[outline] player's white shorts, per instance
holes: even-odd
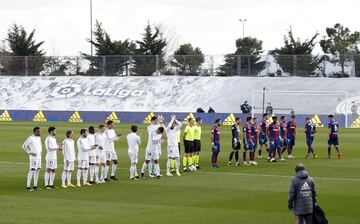
[[[101,154],[97,154],[95,158],[96,158],[96,159],[95,163],[98,164],[102,163],[106,163],[106,161],[105,154],[103,153],[99,153]]]
[[[131,164],[138,163],[138,153],[134,152],[128,152],[129,157],[131,162]]]
[[[168,157],[175,158],[179,158],[179,151],[178,146],[168,146],[167,151],[167,153]]]
[[[95,155],[93,156],[89,156],[89,163],[91,164],[95,164],[96,162],[96,156]]]
[[[74,169],[74,165],[75,167],[74,163],[75,165],[74,161],[64,161],[64,169],[68,171],[73,171]]]
[[[106,151],[105,153],[106,159],[107,161],[116,160],[117,160],[117,153],[115,152],[110,151]]]
[[[80,168],[84,168],[82,169],[86,168],[89,168],[89,160],[79,160],[78,163],[78,167]]]
[[[55,159],[47,159],[46,162],[46,169],[57,169],[57,160]]]
[[[158,151],[147,151],[145,155],[145,160],[151,161],[152,160],[159,160],[159,158],[160,156]]]
[[[30,156],[29,161],[30,169],[37,170],[37,169],[41,169],[41,158],[38,158]]]

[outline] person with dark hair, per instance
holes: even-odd
[[[196,168],[196,169],[200,169],[199,162],[200,155],[201,149],[201,144],[202,122],[202,118],[198,117],[197,119],[196,117],[196,121],[194,125],[194,153],[193,158],[194,162],[193,162]]]
[[[105,125],[101,124],[98,128],[99,128],[98,132],[95,135],[95,143],[97,146],[95,151],[96,153],[95,173],[95,182],[98,183],[105,183],[105,178],[107,174],[106,171],[106,162],[105,147],[106,137],[105,132],[106,128]],[[100,177],[99,176],[99,170],[100,172]],[[100,171],[100,167],[101,167],[101,171]]]
[[[57,151],[62,149],[62,146],[57,144],[56,135],[56,128],[54,127],[49,127],[48,130],[49,135],[48,136],[45,140],[45,145],[47,150],[46,159],[46,171],[44,176],[45,182],[45,188],[48,189],[52,189],[56,188],[54,186],[55,172],[57,168]]]
[[[211,135],[212,153],[212,168],[219,168],[218,161],[218,156],[220,152],[221,148],[220,147],[220,131],[221,121],[220,119],[216,119],[213,127],[211,130]]]
[[[137,167],[136,166],[138,162],[138,153],[141,142],[140,136],[137,135],[138,128],[136,125],[132,125],[130,129],[131,129],[131,133],[127,135],[128,151],[128,155],[130,159],[131,164],[130,169],[130,180],[134,180],[139,178],[137,171]]]
[[[178,130],[182,127],[182,123],[177,120],[175,115],[172,115],[171,121],[170,122],[166,128],[167,142],[167,162],[166,175],[169,176],[173,176],[170,171],[171,163],[172,165],[175,161],[175,165],[176,175],[181,177],[179,167],[180,169],[180,158],[178,144],[177,138],[177,134]]]
[[[89,160],[89,153],[91,150],[95,150],[96,146],[94,145],[90,145],[90,142],[89,142],[87,129],[81,129],[80,132],[80,136],[77,142],[78,152],[78,161],[77,182],[77,187],[81,187],[81,175],[83,178],[83,186],[91,186],[91,185],[87,180],[88,176]]]
[[[189,118],[188,120],[188,124],[185,128],[184,130],[184,134],[183,138],[184,142],[185,154],[183,158],[183,171],[186,172],[192,170],[194,170],[194,163],[193,159],[194,147],[194,129],[195,131],[194,124],[194,120],[193,118]],[[188,169],[187,167],[188,164]]]
[[[252,157],[252,165],[257,165],[257,163],[255,161],[255,156],[258,144],[259,138],[259,125],[257,123],[257,118],[253,117],[251,121],[251,133],[253,141],[253,145],[252,152],[253,150]]]
[[[114,129],[114,123],[112,120],[108,120],[110,121],[107,121],[107,127],[105,131],[105,140],[106,138],[105,145],[105,149],[106,163],[105,172],[106,174],[104,180],[108,181],[107,175],[108,175],[109,166],[112,164],[110,179],[117,181],[117,179],[115,175],[117,167],[118,162],[117,153],[115,149],[115,145],[114,142],[119,140],[120,135],[122,134],[117,134]]]
[[[215,113],[215,110],[210,106],[208,110],[208,113]]]
[[[312,123],[310,118],[308,116],[305,120],[305,127],[304,129],[306,137],[306,142],[308,149],[307,153],[306,158],[310,158],[310,155],[312,152],[313,156],[314,160],[317,156],[312,146],[314,140],[314,136],[316,132],[316,128],[314,124]]]
[[[91,150],[89,153],[89,176],[90,184],[94,184],[95,183],[94,178],[95,174],[96,160],[96,150]],[[95,130],[94,126],[90,126],[88,129],[88,136],[87,136],[89,140],[90,146],[96,145],[95,144]]]
[[[270,145],[269,154],[269,162],[276,162],[276,152],[279,150],[281,150],[280,145],[280,140],[279,135],[280,129],[277,121],[277,117],[273,115],[272,119],[273,121],[269,126],[267,130]]]
[[[163,142],[165,137],[163,136],[164,128],[165,127],[161,126],[151,133],[151,155],[150,155],[153,160],[154,164],[154,176],[158,179],[160,179],[161,176],[160,171],[160,166],[159,162],[160,156],[160,151],[159,153],[161,143]]]
[[[293,153],[293,148],[295,144],[296,134],[296,129],[297,125],[296,122],[296,118],[294,114],[293,116],[292,114],[291,119],[287,124],[287,129],[288,147],[288,157],[289,159],[293,159],[294,157],[292,153]]]
[[[29,164],[30,166],[27,177],[27,181],[26,190],[28,191],[32,191],[31,186],[31,182],[33,178],[33,190],[36,191],[38,190],[38,182],[39,172],[41,168],[41,159],[42,149],[41,134],[41,130],[39,127],[35,127],[34,129],[33,127],[33,134],[23,143],[22,148],[29,156]]]
[[[313,209],[315,205],[317,193],[316,194],[315,186],[313,178],[309,176],[303,164],[297,164],[295,168],[295,172],[296,172],[295,176],[291,178],[288,196],[288,208],[294,213],[296,220],[296,224],[302,224],[304,223],[309,224],[313,224]]]
[[[341,150],[339,146],[338,132],[339,126],[337,120],[336,122],[333,115],[330,115],[328,116],[329,120],[328,127],[329,131],[328,144],[328,157],[330,160],[331,156],[331,146],[334,145],[336,152],[337,150],[338,155],[338,159],[340,159],[342,158],[342,154]]]
[[[244,165],[257,165],[257,164],[254,160],[255,154],[254,150],[254,146],[252,134],[252,124],[251,126],[252,117],[247,117],[246,120],[246,122],[243,128],[244,136],[243,143],[244,141],[244,150],[243,155]],[[247,161],[246,155],[248,151],[249,153],[249,161]]]
[[[238,116],[237,118],[236,116],[234,124],[231,126],[232,140],[232,150],[229,156],[228,166],[231,166],[232,164],[232,160],[235,153],[235,155],[236,166],[240,166],[239,159],[239,150],[241,149],[240,134],[240,128],[241,120]]]
[[[248,101],[245,101],[240,107],[241,110],[243,114],[247,114],[251,113],[252,108],[251,107],[248,103]]]
[[[281,151],[279,153],[280,161],[285,161],[285,160],[282,155],[287,149],[288,145],[287,132],[288,132],[287,127],[286,118],[285,116],[281,116],[280,119],[281,120],[280,127],[280,133],[281,147]]]
[[[62,144],[63,144],[63,149],[64,165],[64,169],[62,175],[62,188],[75,187],[77,187],[71,183],[71,179],[72,173],[74,170],[74,162],[76,158],[75,156],[75,152],[74,137],[74,133],[71,129],[66,132],[66,137]],[[67,180],[67,185],[66,183]]]
[[[260,147],[258,153],[258,158],[262,158],[262,152],[264,146],[267,151],[268,151],[268,147],[267,140],[268,142],[267,135],[267,129],[268,125],[267,123],[268,115],[266,112],[263,116],[262,120],[260,124],[259,143]]]

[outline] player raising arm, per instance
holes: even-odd
[[[179,152],[178,144],[177,139],[177,134],[178,130],[182,127],[182,123],[177,120],[175,115],[173,115],[171,120],[166,129],[167,139],[167,170],[166,175],[169,176],[173,176],[170,172],[170,168],[172,161],[175,161],[176,165],[176,174],[181,177],[179,170],[180,165]]]
[[[40,135],[41,135],[41,131],[39,127],[35,127],[33,130],[33,135],[32,135],[23,143],[22,148],[29,156],[29,166],[30,164],[29,171],[27,177],[27,183],[26,190],[28,191],[32,191],[31,189],[31,185],[32,177],[34,180],[33,187],[34,191],[38,191],[38,185],[37,187],[38,182],[39,172],[41,168],[41,161],[42,145]]]

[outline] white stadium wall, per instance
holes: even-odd
[[[168,76],[146,77],[86,77],[82,76],[60,77],[28,77],[2,76],[0,80],[0,108],[12,110],[38,110],[85,111],[151,111],[174,112],[191,112],[201,107],[206,111],[210,106],[220,113],[240,113],[240,106],[246,99],[251,104],[252,90],[260,90],[264,87],[269,91],[266,95],[266,102],[270,102],[274,108],[293,108],[297,114],[315,114],[342,113],[345,109],[344,94],[330,94],[326,96],[314,95],[272,94],[271,91],[347,91],[349,99],[347,105],[360,108],[360,79],[354,78],[341,79],[327,78],[312,78],[290,77],[283,78],[271,77],[190,77]],[[254,94],[255,105],[258,109],[262,104],[262,94]]]

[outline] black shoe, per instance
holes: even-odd
[[[37,186],[34,186],[33,189],[34,191],[38,191],[39,190]]]
[[[144,173],[141,173],[141,178],[144,178]]]
[[[26,187],[26,190],[29,192],[33,191],[30,187]]]
[[[115,181],[119,181],[118,180],[115,176],[112,176],[109,178]]]
[[[183,169],[183,172],[189,172],[189,170],[187,169]]]
[[[48,186],[45,186],[45,189],[49,190],[53,189],[53,187],[52,189],[50,185],[46,185]]]
[[[93,181],[88,182],[91,184],[92,184],[96,183]]]
[[[49,186],[51,189],[55,189],[56,187],[53,185]]]
[[[106,182],[111,181],[107,178],[105,178],[104,181]]]
[[[160,174],[159,176],[156,176],[156,179],[160,179],[161,178]]]
[[[196,168],[197,169],[201,169],[201,167],[197,165]]]
[[[139,179],[139,176],[136,176],[133,178],[138,179]]]

